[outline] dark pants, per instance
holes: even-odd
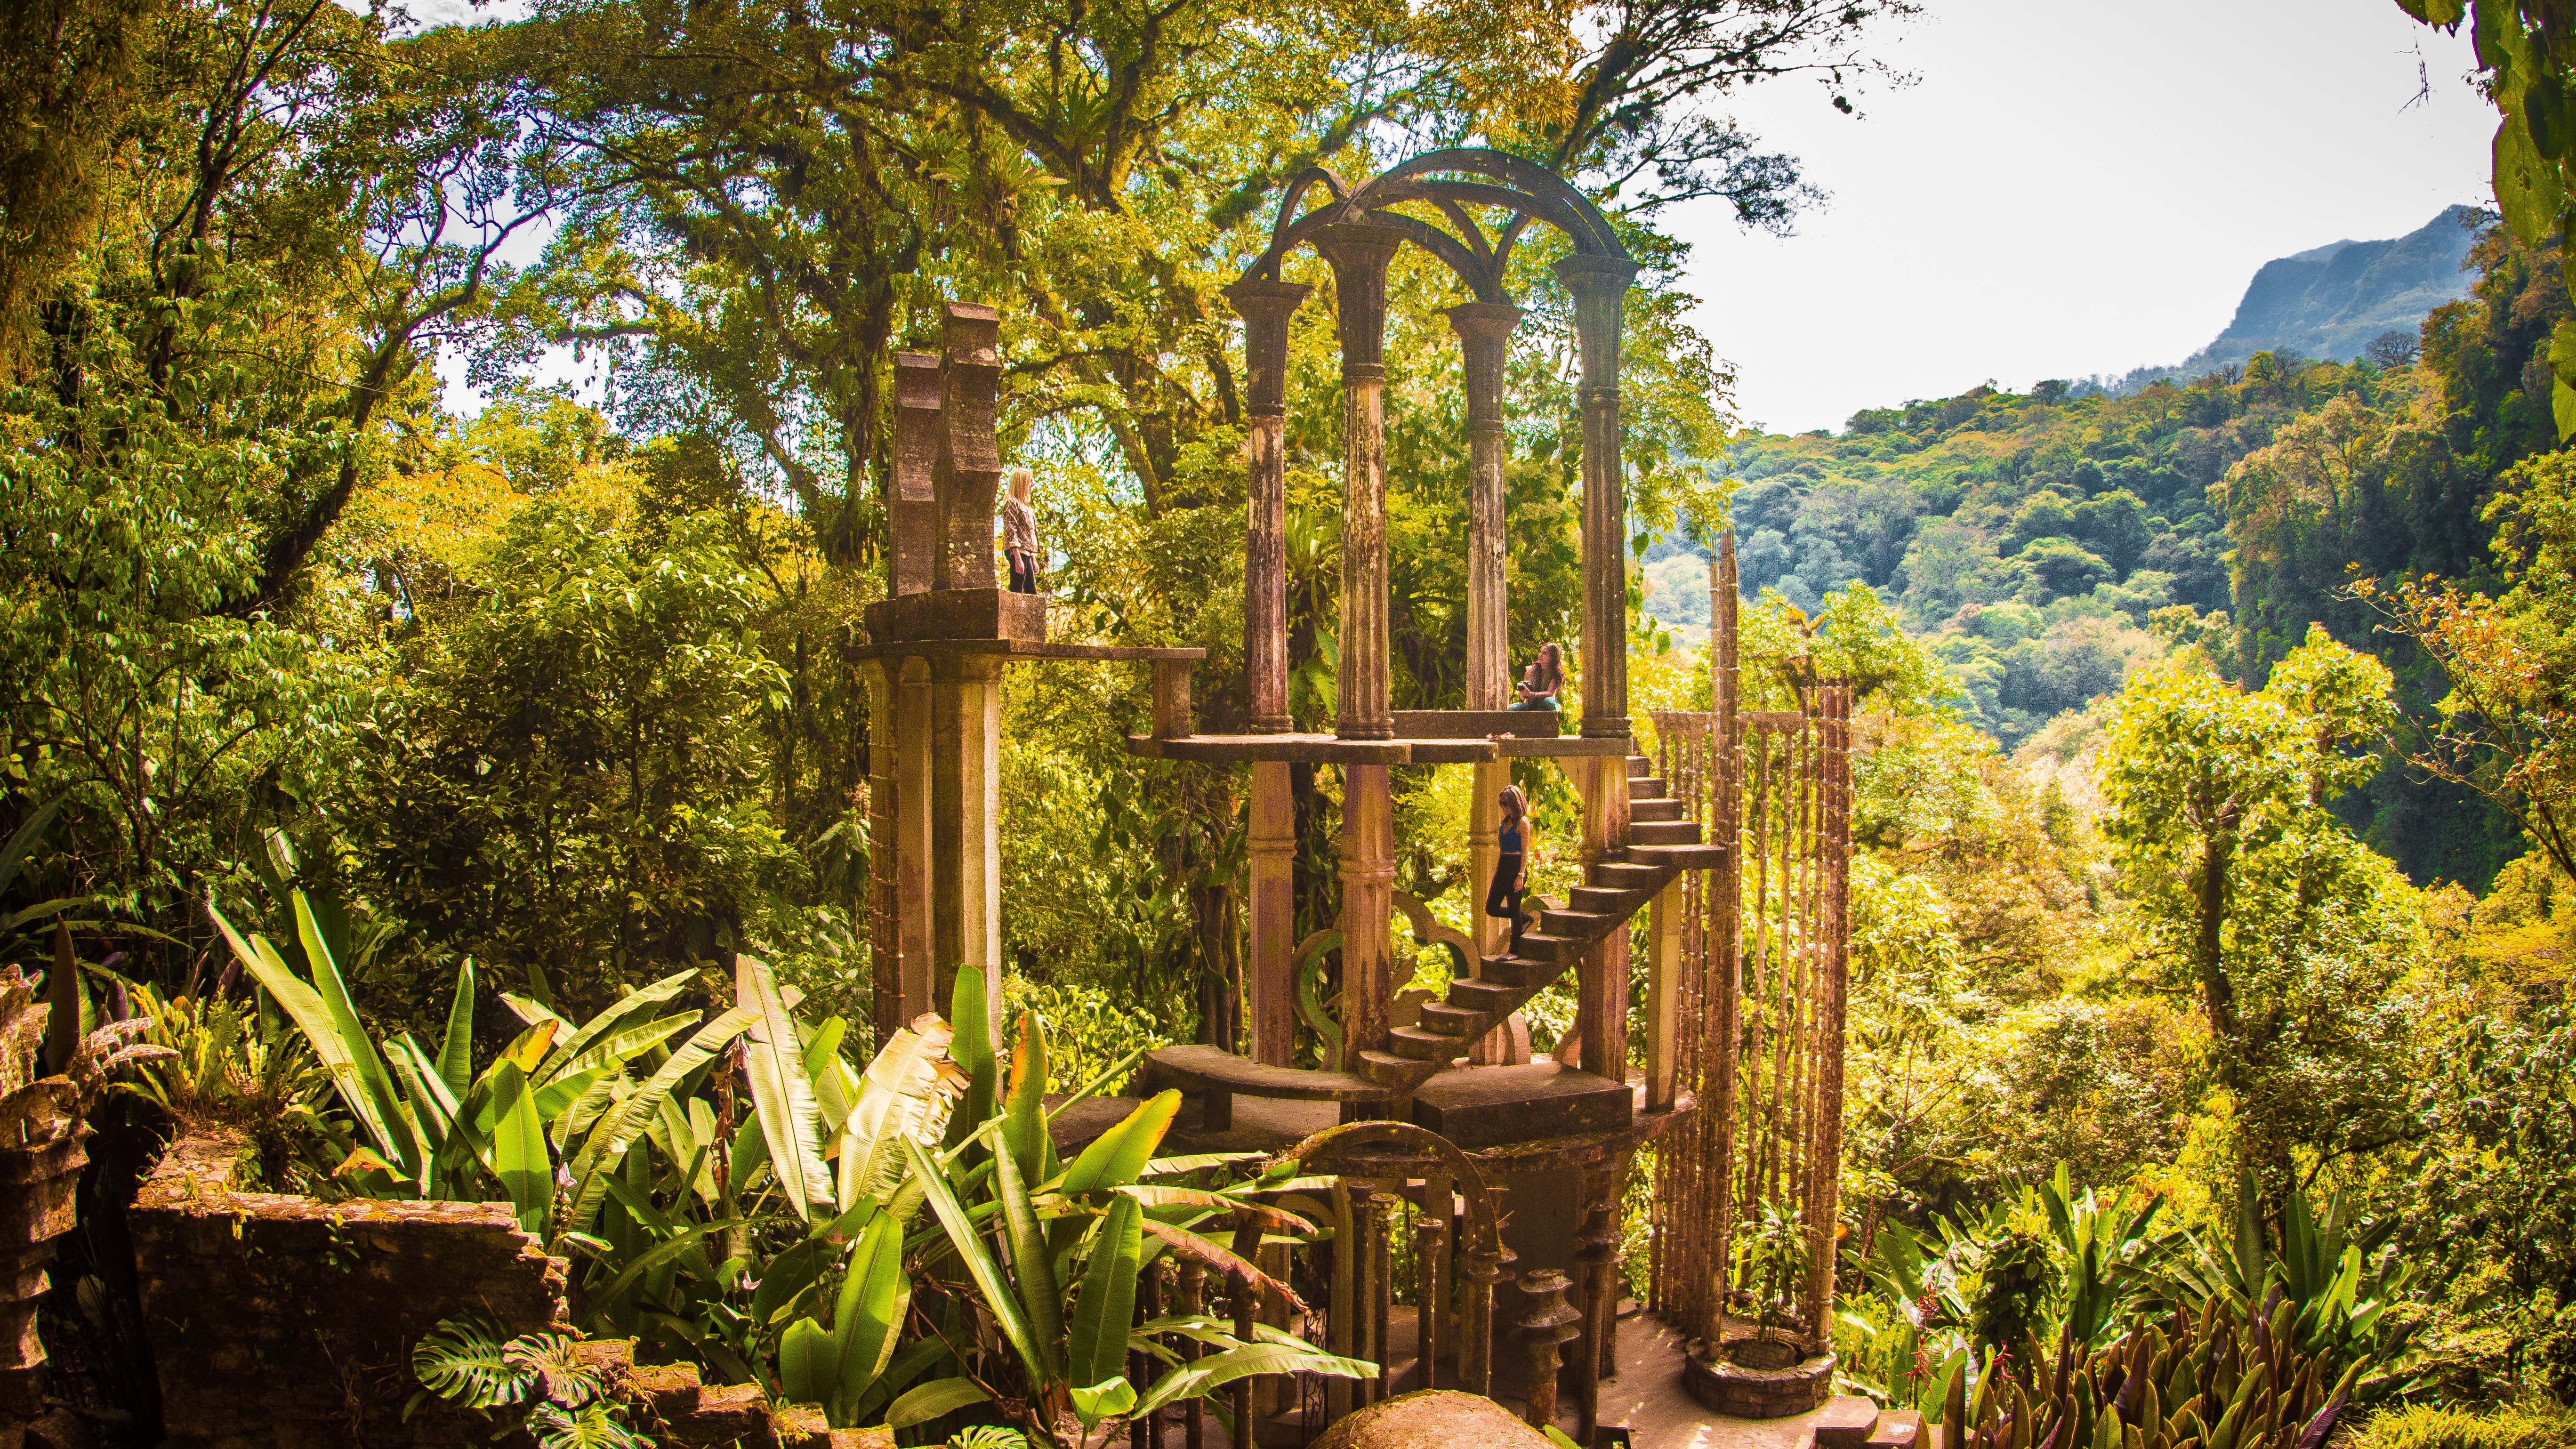
[[[1528,921],[1520,906],[1521,891],[1519,887],[1524,859],[1519,853],[1501,855],[1483,908],[1487,916],[1511,920],[1513,940],[1517,942]]]
[[[1035,594],[1039,592],[1034,563],[1022,555],[1010,555],[1010,570],[1009,591],[1016,593]]]

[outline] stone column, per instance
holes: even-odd
[[[941,542],[933,586],[939,589],[990,590],[996,588],[994,512],[1000,469],[996,439],[996,394],[999,374],[998,313],[990,306],[951,301],[944,305],[942,395],[935,480]]]
[[[898,1024],[906,1024],[921,1013],[935,1009],[933,983],[934,858],[934,689],[929,661],[918,657],[885,661],[895,678],[894,762],[895,844],[894,884],[899,983]]]
[[[942,387],[938,354],[900,351],[894,359],[896,409],[892,458],[888,472],[889,596],[922,592],[933,587],[939,544],[938,502],[934,478],[939,450],[939,415]]]
[[[1002,655],[957,655],[941,662],[933,676],[932,798],[934,991],[939,1010],[947,1014],[957,973],[978,970],[984,977],[988,1030],[998,1033],[1001,991],[999,823]]]
[[[1506,304],[1472,303],[1450,308],[1446,313],[1462,342],[1470,465],[1470,503],[1467,548],[1466,709],[1500,710],[1510,703],[1504,505],[1507,444],[1503,410],[1504,368],[1509,336],[1524,313]]]
[[[1318,229],[1316,244],[1335,274],[1343,375],[1345,463],[1342,541],[1337,734],[1344,739],[1387,739],[1393,734],[1389,708],[1389,641],[1382,356],[1386,271],[1402,237],[1396,229],[1372,223],[1342,223]]]
[[[1574,298],[1583,380],[1579,391],[1583,432],[1582,478],[1583,482],[1582,551],[1584,576],[1582,647],[1583,734],[1588,737],[1623,737],[1629,734],[1625,622],[1627,533],[1622,475],[1618,372],[1624,294],[1638,267],[1626,258],[1580,253],[1558,262],[1555,273]]]
[[[1509,652],[1504,511],[1507,442],[1503,411],[1504,368],[1510,333],[1524,313],[1506,304],[1470,303],[1446,311],[1462,345],[1470,457],[1470,502],[1467,553],[1467,617],[1465,709],[1500,710],[1509,704],[1512,672]],[[1508,762],[1477,763],[1470,821],[1471,886],[1478,894],[1474,931],[1479,957],[1501,954],[1508,940],[1508,923],[1482,914],[1482,893],[1488,888],[1498,859],[1499,793],[1509,782]]]
[[[1343,889],[1340,920],[1342,1017],[1345,1034],[1345,1070],[1357,1070],[1361,1051],[1383,1051],[1387,1045],[1393,978],[1389,942],[1392,882],[1394,874],[1392,815],[1387,765],[1345,765],[1339,871]]]
[[[1650,947],[1648,996],[1646,1110],[1665,1111],[1675,1102],[1679,982],[1682,965],[1682,939],[1688,912],[1687,875],[1677,875],[1653,898],[1650,908]]]
[[[1614,1083],[1626,1081],[1629,931],[1618,928],[1594,943],[1577,962],[1576,1065]],[[1627,837],[1629,784],[1626,759],[1620,756],[1575,757],[1567,762],[1578,783],[1584,805],[1581,856],[1588,877],[1591,864],[1621,858]]]
[[[1392,228],[1370,223],[1344,223],[1318,229],[1317,246],[1334,270],[1343,365],[1345,456],[1337,736],[1362,740],[1391,738],[1382,358],[1386,271],[1402,236]],[[1360,1051],[1385,1049],[1391,988],[1388,936],[1393,872],[1393,835],[1386,765],[1345,765],[1340,871],[1342,882],[1342,992],[1347,1064],[1356,1065]]]
[[[867,695],[869,708],[868,785],[869,894],[868,919],[871,965],[871,1017],[875,1044],[882,1046],[906,1022],[902,1014],[900,899],[898,888],[897,677],[901,661],[869,658],[856,663],[855,669]]]
[[[1257,762],[1250,766],[1251,799],[1247,847],[1249,860],[1248,982],[1251,1052],[1255,1061],[1274,1066],[1293,1066],[1295,1016],[1293,867],[1296,841],[1289,763]]]
[[[1246,668],[1254,733],[1282,733],[1292,728],[1287,699],[1285,579],[1284,396],[1290,321],[1311,286],[1246,278],[1225,290],[1245,322],[1248,498],[1245,592]]]

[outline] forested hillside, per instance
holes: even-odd
[[[1956,397],[1857,412],[1840,433],[1745,438],[1726,454],[1747,594],[1767,589],[1812,614],[1824,593],[1858,581],[1876,589],[1958,680],[1965,717],[2010,747],[2119,685],[2127,672],[2213,630],[2229,675],[2255,683],[2317,622],[2395,669],[2406,709],[2421,720],[2445,688],[2403,641],[2378,633],[2379,612],[2350,592],[2356,578],[2487,578],[2493,525],[2483,513],[2505,468],[2551,445],[2546,352],[2552,327],[2568,310],[2555,252],[2526,252],[2499,226],[2476,240],[2474,293],[2424,320],[2417,361],[2331,363],[2270,351],[2180,385],[2154,384],[2130,396],[2067,396],[2061,383],[2017,395],[1982,387]],[[2509,826],[2458,790],[2390,768],[2347,804],[2348,816],[2418,879],[2483,883],[2520,849]],[[1705,568],[1698,555],[1670,541],[1647,554],[1651,609],[1676,622],[1704,621]]]

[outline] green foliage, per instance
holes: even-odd
[[[2439,1324],[2456,1389],[2488,1398],[2523,1386],[2565,1400],[2576,1393],[2576,1129],[2576,1029],[2561,1010],[2549,1009],[2514,1020],[2471,1021],[2424,1093],[2421,1111],[2427,1136],[2409,1234],[2434,1258],[2451,1286],[2450,1310]]]
[[[2340,1442],[2353,1449],[2576,1449],[2576,1415],[2554,1405],[2516,1406],[2486,1411],[2418,1404],[2392,1407],[2375,1415]]]
[[[554,989],[585,1010],[608,1004],[627,982],[713,956],[721,934],[736,930],[800,947],[812,929],[778,904],[803,894],[806,868],[769,815],[762,717],[781,703],[787,676],[764,652],[754,580],[721,516],[693,515],[652,528],[544,498],[516,510],[491,544],[473,602],[400,648],[400,683],[380,700],[362,732],[354,848],[368,893],[419,932],[515,974],[528,962],[544,962]]]
[[[527,1406],[514,1417],[541,1449],[653,1449],[654,1440],[624,1425],[627,1407],[613,1396],[598,1367],[579,1352],[575,1336],[543,1329],[502,1341],[498,1324],[477,1314],[443,1320],[414,1345],[409,1363],[422,1388],[412,1407],[431,1395],[464,1408],[482,1411]]]
[[[2380,768],[2371,748],[2390,720],[2387,670],[2318,631],[2275,669],[2265,689],[2241,691],[2184,662],[2141,677],[2124,693],[2103,759],[2104,833],[2127,888],[2140,938],[2137,965],[2166,986],[2195,992],[2216,1047],[2215,1080],[2235,1098],[2239,1159],[2258,1170],[2267,1196],[2286,1190],[2292,1151],[2371,1152],[2404,1137],[2397,1074],[2408,1030],[2396,983],[2425,949],[2421,914],[2394,867],[2351,837],[2326,803]]]

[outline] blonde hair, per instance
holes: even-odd
[[[1009,472],[1009,489],[1015,497],[1033,483],[1033,474],[1031,469],[1024,465],[1016,465]]]

